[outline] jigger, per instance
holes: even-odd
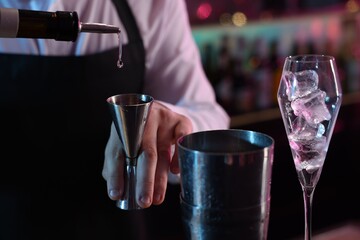
[[[107,99],[110,109],[115,127],[123,146],[124,153],[126,158],[126,163],[124,166],[124,193],[121,199],[116,204],[120,209],[127,210],[141,209],[140,208],[136,201],[136,186],[137,162],[147,118],[153,101],[153,97],[142,94],[120,94],[112,96]]]

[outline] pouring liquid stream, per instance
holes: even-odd
[[[122,38],[121,31],[118,27],[111,25],[99,23],[80,23],[80,32],[96,33],[109,34],[114,34],[114,33],[118,35],[119,47],[119,55],[117,63],[117,67],[120,68],[124,67],[123,66],[122,55]]]
[[[123,66],[122,55],[122,37],[120,29],[118,33],[119,47],[119,55],[117,63],[117,67],[120,68],[124,67]]]

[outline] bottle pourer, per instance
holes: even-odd
[[[79,32],[98,33],[103,33],[101,34],[108,33],[120,33],[120,28],[119,28],[115,26],[106,24],[98,23],[80,23],[79,30]]]

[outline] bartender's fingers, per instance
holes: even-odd
[[[172,130],[171,126],[165,125],[167,124],[163,124],[158,128],[157,137],[157,156],[158,156],[156,169],[155,176],[155,180],[153,194],[153,204],[157,205],[161,204],[164,200],[167,187],[169,167],[170,167],[171,155],[171,144]]]
[[[153,199],[153,192],[155,181],[155,173],[157,164],[157,160],[158,156],[157,157],[156,140],[156,127],[155,132],[149,130],[149,127],[147,127],[144,133],[142,144],[142,152],[138,159],[137,164],[137,173],[136,190],[137,202],[140,207],[145,208],[149,207],[152,203]],[[147,126],[150,126],[149,122],[147,122]],[[151,143],[154,142],[154,144]]]
[[[157,136],[160,125],[161,120],[166,114],[164,111],[163,106],[155,102],[154,102],[151,108],[146,125],[143,138],[141,147],[142,153],[138,159],[137,176],[136,192],[137,200],[138,204],[143,208],[147,208],[153,203],[153,199],[155,180],[155,174],[157,170],[158,160],[158,151],[157,146],[158,136]],[[164,125],[169,124],[164,122],[163,122]],[[166,178],[166,183],[167,181],[167,175]]]
[[[175,145],[175,149],[174,153],[172,157],[171,163],[170,170],[173,174],[179,174],[180,172],[178,157],[178,148],[177,143],[178,139],[179,139],[184,136],[191,133],[193,130],[192,124],[190,120],[187,118],[183,116],[181,116],[181,118],[177,125],[175,126],[174,133],[174,140],[173,144]]]
[[[153,199],[153,204],[157,205],[161,204],[164,200],[166,192],[168,177],[170,166],[172,166],[171,172],[175,173],[179,173],[178,162],[176,158],[176,164],[173,164],[172,159],[172,147],[176,142],[178,138],[192,131],[192,127],[191,122],[185,117],[181,115],[171,112],[168,119],[167,118],[169,124],[160,124],[157,134],[157,146],[158,158],[156,170],[155,175],[155,181]]]
[[[171,146],[166,146],[161,147],[158,151],[158,157],[157,168],[155,174],[155,181],[153,197],[153,203],[154,205],[158,205],[162,203],[164,201],[167,187],[169,169],[171,157]]]
[[[117,133],[113,124],[112,123],[110,136],[105,149],[105,158],[102,173],[103,178],[107,181],[107,189],[109,198],[113,200],[120,200],[124,192],[124,168],[125,158],[123,154],[122,155],[121,143]]]
[[[143,207],[148,207],[152,203],[157,205],[163,202],[167,186],[168,175],[171,161],[171,147],[175,142],[179,136],[185,134],[192,129],[190,120],[183,116],[174,112],[157,102],[154,102],[152,107],[144,134],[142,145],[143,157],[139,158],[138,165],[137,190],[138,204]]]

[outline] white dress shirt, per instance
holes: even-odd
[[[199,131],[213,129],[223,129],[229,127],[229,117],[216,101],[213,89],[204,73],[201,63],[199,52],[191,33],[185,2],[181,0],[128,0],[131,9],[132,9],[142,36],[146,53],[146,72],[144,88],[144,93],[149,94],[166,105],[174,111],[187,116],[192,120],[194,131]],[[103,51],[119,46],[119,40],[117,34],[80,33],[76,42],[64,42],[46,39],[12,39],[0,38],[0,52],[7,53],[29,54],[53,56],[66,55],[86,55]],[[29,0],[25,1],[15,0],[1,0],[0,8],[12,8],[48,11],[76,11],[81,22],[110,24],[117,26],[121,29],[122,41],[123,45],[128,42],[127,36],[116,10],[111,0]],[[119,79],[120,86],[122,81],[126,81],[126,79]]]

